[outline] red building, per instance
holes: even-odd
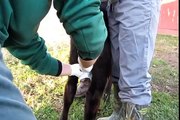
[[[178,0],[162,0],[161,3],[162,3],[161,8],[161,12],[159,22],[158,33],[163,34],[174,35],[178,35],[178,33],[179,27],[178,29],[179,23],[179,16],[178,12],[179,14],[178,7],[179,7],[178,4]]]

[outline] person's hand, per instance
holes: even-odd
[[[79,78],[81,80],[87,78],[89,78],[91,81],[92,77],[92,71],[91,73],[92,68],[87,69],[81,68],[83,73]],[[91,65],[90,67],[92,67]],[[90,69],[91,69],[91,70],[90,71]]]
[[[86,68],[84,67],[83,66],[80,60],[79,59],[78,57],[78,62],[80,66],[83,73],[79,78],[81,80],[87,78],[89,78],[91,80],[92,79],[92,75],[91,71],[93,67],[93,65],[90,66]]]
[[[79,78],[83,73],[83,72],[79,64],[74,64],[70,65],[71,67],[71,72],[70,76],[75,76]]]
[[[70,65],[71,67],[71,75],[69,76],[75,76],[79,78],[81,80],[85,78],[87,78],[91,79],[92,78],[92,74],[91,71],[93,66],[91,66],[87,68],[82,67],[80,64],[74,64]]]

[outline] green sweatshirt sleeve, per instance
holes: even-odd
[[[21,60],[22,62],[22,64],[28,65],[30,68],[41,74],[52,75],[57,75],[58,71],[58,62],[55,58],[51,57],[51,55],[47,53],[47,49],[45,45],[45,43],[43,39],[37,35],[36,36],[29,44],[25,45],[17,45],[19,44],[12,39],[14,38],[9,38],[11,42],[12,41],[14,42],[9,43],[9,46],[7,46],[8,51],[17,58]]]
[[[103,15],[99,8],[100,6],[100,1],[98,0],[54,0],[54,6],[57,11],[57,14],[60,19],[61,23],[62,22],[67,34],[71,35],[78,50],[80,56],[84,59],[86,58],[93,59],[100,55],[104,46],[104,42],[105,42],[107,36],[107,32],[105,24],[103,19]]]
[[[9,9],[9,2],[6,0],[0,0],[0,44],[2,47],[4,42],[8,37],[9,36],[7,28],[9,24],[11,14],[8,14],[12,12],[11,9],[10,7]]]
[[[9,18],[10,20],[8,28],[9,38],[4,42],[4,46],[8,49],[10,53],[22,61],[23,64],[30,66],[30,68],[41,74],[52,75],[57,75],[59,71],[59,65],[58,60],[57,60],[47,53],[47,49],[45,45],[45,41],[38,35],[37,31],[41,20],[42,20],[49,10],[51,3],[49,0],[13,0],[9,0],[9,4],[5,4],[4,6],[7,6],[12,9],[8,11],[10,12],[5,11],[12,16]]]

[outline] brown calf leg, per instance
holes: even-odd
[[[73,76],[74,77],[69,77],[68,81],[65,87],[64,98],[64,102],[63,109],[60,120],[68,120],[68,115],[69,109],[72,103],[73,102],[77,87],[78,78]]]
[[[78,78],[74,76],[70,76],[72,77],[68,77],[68,80],[65,87],[64,97],[63,101],[64,100],[63,108],[62,113],[60,119],[61,120],[68,120],[68,115],[69,109],[74,99],[75,94],[77,89]],[[77,55],[77,50],[74,45],[72,40],[71,39],[70,52],[70,56],[69,63],[72,64],[77,63],[78,53]]]
[[[109,82],[108,82],[111,70],[111,54],[110,45],[110,41],[107,39],[105,43],[105,45],[104,49],[102,53],[96,62],[93,68],[92,73],[92,82],[90,87],[86,95],[85,111],[84,120],[95,120],[98,108],[99,108],[100,101],[104,93],[105,88],[107,83],[111,83]]]

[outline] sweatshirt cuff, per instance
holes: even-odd
[[[56,75],[54,76],[59,76],[61,74],[62,70],[62,63],[58,60],[57,59],[58,63],[58,71]]]

